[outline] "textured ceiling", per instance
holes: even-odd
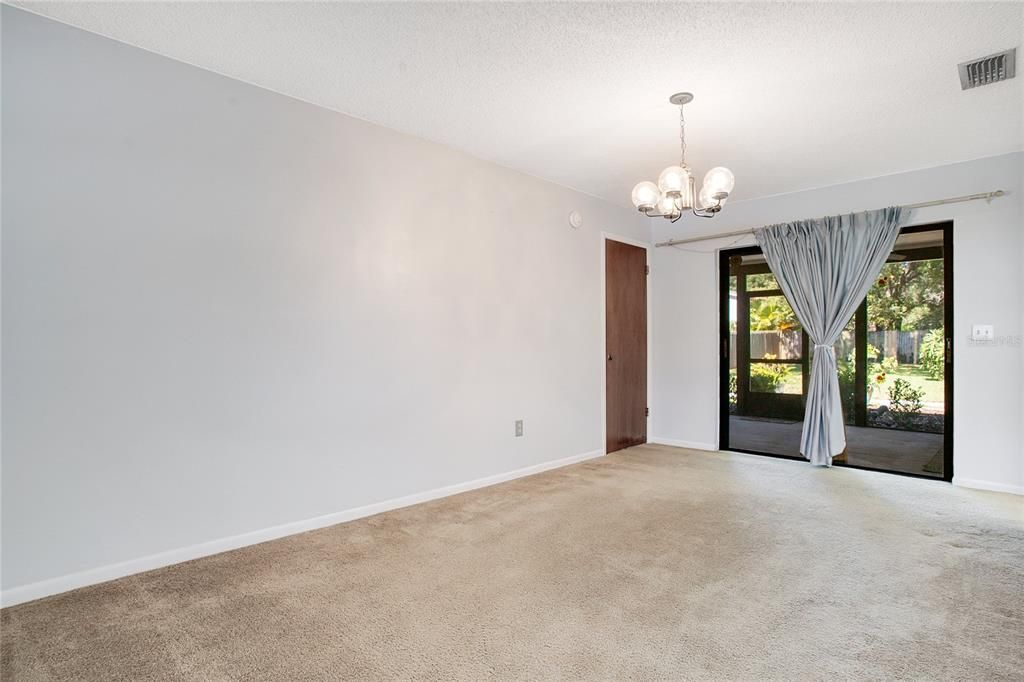
[[[651,178],[678,158],[677,110],[667,103],[669,93],[692,90],[697,100],[687,108],[688,162],[701,173],[716,164],[731,167],[737,176],[736,201],[1019,150],[1024,139],[1024,73],[1011,81],[964,92],[959,89],[956,63],[1022,44],[1024,3],[986,4],[681,4],[299,3],[11,2],[35,12],[214,71],[466,151],[471,154],[626,205],[634,182]]]

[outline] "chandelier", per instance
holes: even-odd
[[[670,96],[669,101],[680,108],[680,140],[681,156],[679,165],[666,167],[659,176],[657,184],[649,181],[640,182],[632,189],[632,201],[639,211],[650,217],[660,217],[676,222],[688,208],[695,216],[711,218],[721,211],[735,183],[733,173],[725,167],[713,167],[704,177],[702,188],[695,198],[695,185],[692,172],[685,162],[686,142],[683,106],[693,100],[693,93],[683,92]]]

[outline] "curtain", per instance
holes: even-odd
[[[779,286],[814,346],[800,451],[814,465],[831,466],[832,458],[845,450],[846,442],[834,345],[877,277],[893,247],[901,226],[909,216],[909,210],[898,206],[874,211],[766,226],[755,231],[756,239]]]

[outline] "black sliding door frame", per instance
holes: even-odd
[[[925,479],[951,481],[953,477],[953,451],[954,409],[953,394],[955,337],[954,339],[953,255],[953,221],[933,223],[904,227],[899,234],[941,231],[943,236],[943,293],[945,356],[944,389],[943,478],[921,474],[888,470],[838,462],[833,465]],[[791,460],[806,461],[800,454],[788,455],[729,447],[729,418],[730,330],[729,326],[730,300],[729,284],[732,258],[763,253],[758,246],[749,246],[719,250],[719,330],[720,336],[719,449]],[[855,331],[857,338],[855,364],[857,373],[854,423],[860,425],[866,424],[866,353],[867,309],[866,300],[857,308]],[[737,348],[737,379],[739,383],[740,356]],[[740,323],[738,319],[737,336],[739,340]],[[804,376],[805,391],[808,376]]]

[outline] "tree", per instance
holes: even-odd
[[[755,297],[750,300],[750,331],[785,331],[797,328],[799,324],[791,307],[783,296],[768,296],[766,297]]]
[[[943,323],[943,259],[886,263],[868,294],[869,328],[876,330],[907,330],[939,328]]]

